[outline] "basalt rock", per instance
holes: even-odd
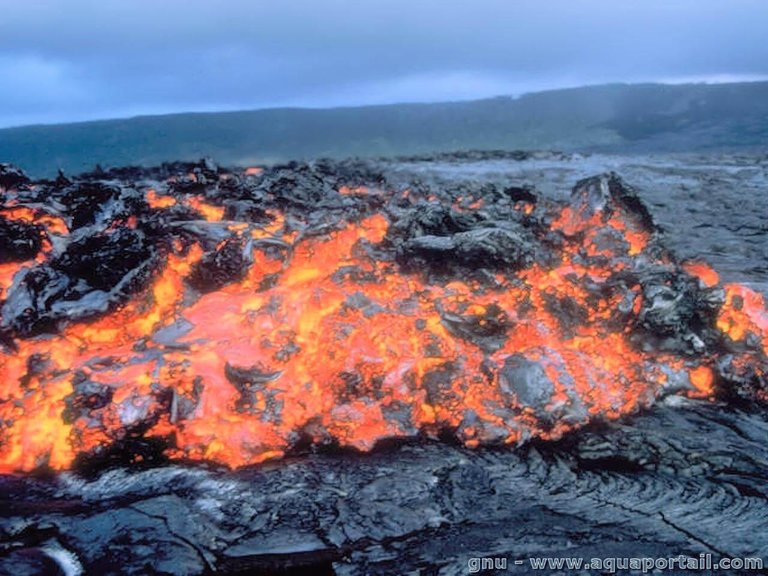
[[[190,285],[204,292],[220,289],[227,284],[241,279],[246,274],[249,264],[251,249],[250,245],[244,245],[239,241],[229,238],[213,251],[206,254],[201,259],[193,268],[189,280]]]
[[[62,254],[51,259],[48,263],[21,270],[8,292],[2,308],[2,325],[11,328],[20,335],[29,336],[48,331],[56,331],[60,324],[94,317],[107,312],[115,306],[126,301],[131,295],[145,285],[151,274],[154,249],[146,243],[144,235],[137,231],[123,228],[105,235],[84,237],[70,243]]]
[[[41,249],[44,230],[42,226],[22,221],[9,220],[0,213],[0,264],[15,261],[24,261],[33,258]]]
[[[30,183],[29,177],[21,170],[10,164],[4,163],[0,163],[0,188],[7,190],[25,186]]]

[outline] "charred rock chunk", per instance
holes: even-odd
[[[119,193],[119,188],[100,182],[80,182],[64,190],[60,201],[67,207],[67,212],[72,218],[72,230],[95,223],[98,214],[107,202],[115,198]]]
[[[639,197],[634,189],[615,173],[611,172],[608,178],[608,187],[612,199],[620,204],[629,212],[638,217],[647,231],[651,232],[659,229],[646,205]]]
[[[55,187],[60,188],[64,188],[72,185],[73,183],[60,168],[57,172],[57,176],[53,183]]]
[[[334,204],[339,204],[341,198],[332,182],[315,166],[308,164],[294,162],[277,168],[262,179],[261,186],[271,191],[279,205],[285,206],[312,207]]]
[[[644,348],[653,347],[687,354],[704,352],[708,346],[719,340],[715,325],[716,312],[724,297],[720,289],[702,289],[694,279],[684,275],[653,275],[641,280],[643,303],[636,323]]]
[[[41,226],[25,222],[9,220],[0,215],[0,264],[16,261],[24,261],[32,258],[41,250],[43,230]]]
[[[20,384],[22,388],[28,388],[33,380],[34,379],[45,374],[51,368],[50,355],[35,353],[30,355],[27,361],[27,367],[26,374],[20,378]]]
[[[531,360],[520,354],[515,354],[506,359],[499,375],[499,382],[502,392],[512,395],[522,407],[532,407],[537,414],[543,413],[555,390],[554,385],[547,375],[540,363]]]
[[[65,299],[71,280],[63,273],[46,266],[40,266],[30,269],[22,270],[17,276],[14,283],[8,292],[6,300],[2,308],[3,325],[19,335],[24,336],[31,336],[42,332],[55,330],[56,324],[59,314],[54,313],[52,309],[56,303]]]
[[[4,163],[0,163],[0,188],[6,189],[17,188],[29,184],[30,180],[22,170],[10,164]]]
[[[364,382],[362,376],[356,372],[345,371],[337,374],[338,384],[336,391],[336,396],[341,403],[347,403],[353,401],[364,394]]]
[[[168,462],[166,451],[173,444],[170,438],[153,436],[144,437],[134,431],[105,446],[101,446],[89,452],[80,452],[73,462],[73,469],[84,478],[95,478],[106,470],[117,468],[131,468],[136,470],[147,469],[158,467]]]
[[[548,312],[556,317],[566,335],[573,335],[574,331],[580,326],[584,326],[588,323],[589,315],[589,310],[573,298],[568,296],[562,297],[558,297],[553,294],[545,293],[543,296],[545,307]]]
[[[218,178],[219,174],[219,167],[213,159],[207,157],[201,159],[198,163],[196,167],[193,172],[200,174],[204,176],[209,180],[214,180]]]
[[[170,184],[170,187],[174,194],[193,194],[204,193],[206,190],[207,180],[203,177],[199,177],[192,172],[190,175],[179,177]]]
[[[184,164],[177,166],[177,174],[172,175],[174,179],[171,185],[172,190],[177,193],[209,193],[207,189],[209,185],[217,183],[219,179],[219,168],[215,162],[209,158],[205,158],[194,164]],[[178,172],[183,172],[183,175],[178,175]]]
[[[651,232],[658,229],[649,211],[633,189],[616,174],[612,173],[587,178],[578,182],[573,189],[570,202],[573,208],[586,220],[595,213],[602,212],[606,219],[610,217],[615,207],[620,206],[630,214],[636,216],[647,232]]]
[[[422,383],[425,390],[428,403],[434,405],[444,405],[456,400],[456,395],[452,388],[452,384],[454,380],[457,369],[456,365],[451,362],[446,362],[424,374]]]
[[[107,385],[91,381],[82,373],[78,373],[73,378],[72,382],[73,392],[65,400],[65,408],[62,414],[63,419],[65,423],[70,424],[74,423],[77,419],[82,417],[87,419],[93,417],[96,411],[107,406],[111,403],[114,393],[114,389]]]
[[[269,390],[266,384],[280,377],[281,372],[268,372],[262,366],[242,367],[232,366],[228,362],[225,366],[225,374],[228,380],[233,384],[240,394],[235,407],[239,412],[262,413],[267,419],[274,420],[279,419],[282,402],[277,398],[278,390]]]
[[[237,239],[231,238],[226,240],[215,251],[207,253],[194,267],[188,279],[189,284],[202,292],[208,292],[216,290],[230,283],[240,280],[247,271],[250,261],[246,254],[246,249],[241,241]]]
[[[151,274],[150,265],[155,252],[146,242],[142,233],[133,230],[121,229],[109,235],[89,237],[71,243],[62,255],[48,264],[24,270],[17,277],[9,292],[2,310],[3,324],[22,336],[28,336],[54,330],[60,322],[69,322],[83,319],[105,312],[143,286]]]
[[[171,389],[170,417],[170,421],[174,423],[180,420],[188,419],[192,415],[199,404],[200,399],[204,389],[202,377],[196,376],[193,381],[192,389],[185,392],[180,392],[175,389]]]
[[[518,186],[511,186],[504,189],[504,194],[513,202],[527,202],[535,205],[538,201],[538,198],[531,188]]]
[[[398,259],[403,266],[412,269],[418,269],[424,266],[440,269],[450,269],[456,265],[477,268],[489,268],[505,267],[509,269],[520,269],[530,264],[533,258],[533,247],[531,242],[518,232],[502,228],[480,228],[471,231],[458,233],[451,236],[421,236],[405,242],[398,251]]]
[[[132,271],[136,270],[152,257],[153,251],[141,232],[125,228],[121,228],[111,234],[87,237],[71,243],[60,257],[51,262],[52,267],[65,273],[71,278],[85,281],[93,288],[107,291],[113,288]]]
[[[416,434],[418,430],[413,422],[413,410],[411,405],[396,400],[382,405],[382,413],[387,421],[396,422],[401,429],[411,434]]]
[[[388,237],[393,244],[397,245],[401,242],[424,236],[447,236],[466,231],[476,227],[481,220],[477,215],[459,213],[441,204],[426,204],[408,212],[400,219],[393,223],[388,233]]]
[[[717,363],[717,368],[720,384],[717,389],[717,393],[720,398],[732,404],[748,409],[754,409],[755,401],[768,406],[768,358],[762,362],[746,361],[737,358],[732,355],[726,355]]]
[[[615,273],[605,284],[592,286],[588,285],[591,293],[588,304],[597,303],[601,299],[614,299],[618,303],[611,309],[611,319],[607,326],[613,330],[622,330],[633,322],[636,316],[634,307],[640,292],[637,276]]]
[[[509,319],[505,311],[495,304],[488,305],[482,314],[454,314],[439,308],[442,323],[452,334],[475,344],[482,349],[490,353],[497,351],[504,345],[507,339],[507,332],[510,325]]]
[[[605,254],[621,255],[627,253],[630,247],[623,233],[610,227],[606,227],[597,231],[592,238],[592,244],[595,250],[600,251],[601,255],[592,258],[598,259],[606,258]]]
[[[162,179],[170,181],[170,188],[174,193],[189,194],[204,194],[208,196],[215,194],[216,190],[210,186],[219,183],[219,168],[215,162],[209,158],[205,158],[196,163],[186,162],[175,162],[163,164],[161,168]]]
[[[640,314],[640,323],[654,333],[666,335],[676,334],[688,328],[695,313],[695,286],[691,283],[677,284],[673,286],[661,284],[653,284],[644,286],[643,293],[644,299]]]
[[[159,345],[170,347],[179,346],[176,340],[189,332],[194,326],[194,325],[182,318],[157,330],[155,332],[152,336],[152,340]]]
[[[267,383],[273,380],[279,376],[281,372],[271,372],[264,370],[261,366],[242,367],[234,366],[228,363],[225,366],[225,375],[230,382],[237,388],[248,387],[262,387]]]
[[[225,210],[224,217],[228,220],[258,223],[265,223],[272,220],[263,207],[252,201],[248,200],[224,200],[224,206]]]

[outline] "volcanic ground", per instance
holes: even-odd
[[[768,318],[766,311],[766,159],[758,157],[609,158],[541,154],[474,153],[398,160],[301,163],[233,170],[205,162],[106,171],[34,182],[9,165],[0,169],[0,431],[0,468],[5,473],[0,567],[21,573],[218,573],[461,574],[472,556],[523,558],[569,549],[572,556],[638,556],[637,540],[645,541],[643,555],[699,554],[767,556],[764,452]]]

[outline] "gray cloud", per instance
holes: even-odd
[[[0,126],[189,110],[220,110],[285,105],[322,106],[469,98],[599,82],[723,78],[730,79],[768,77],[768,44],[763,39],[768,17],[768,4],[762,0],[646,0],[632,3],[613,0],[321,0],[258,1],[146,0],[50,0],[21,2],[0,0],[0,79]]]

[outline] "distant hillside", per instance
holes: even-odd
[[[179,114],[71,124],[32,126],[0,130],[0,162],[13,162],[36,176],[50,176],[59,168],[71,173],[87,170],[100,163],[103,167],[130,164],[157,164],[164,161],[195,159],[208,155],[225,164],[244,164],[316,157],[383,156],[415,154],[466,149],[550,149],[611,152],[665,152],[754,149],[768,149],[768,82],[700,85],[611,85],[539,92],[516,98],[503,97],[467,102],[428,104],[409,104],[328,109],[273,109],[241,112]]]

